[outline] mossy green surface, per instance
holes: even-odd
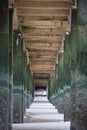
[[[64,48],[64,75],[65,83],[66,85],[70,85],[71,83],[71,51],[70,47],[71,47],[70,39],[70,35],[66,35],[65,37]]]

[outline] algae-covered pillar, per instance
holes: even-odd
[[[14,36],[13,51],[13,122],[15,123],[19,122],[23,122],[24,106],[24,83],[23,78],[24,74],[23,71],[24,73],[23,58],[24,58],[23,55],[23,43],[21,37],[20,31],[16,30],[15,32],[14,30]]]
[[[70,46],[71,48],[70,38],[70,34],[67,32],[66,36],[65,34],[64,47],[64,81],[65,79],[64,84],[64,119],[65,121],[69,121],[70,119],[70,109],[71,111],[70,104],[70,97],[71,83],[71,51]]]
[[[54,84],[55,90],[55,95],[58,94],[58,64],[56,64],[55,67],[55,80]]]
[[[48,98],[50,101],[50,86],[51,88],[50,84],[50,80],[49,78],[48,87]]]
[[[10,8],[9,11],[9,112],[10,110],[9,117],[9,121],[11,125],[13,121],[13,8]],[[10,125],[10,127],[9,130],[12,129]]]
[[[86,130],[87,128],[87,0],[81,1],[83,0],[78,0],[77,3],[77,11],[72,13],[72,26],[71,37],[72,53],[71,53],[74,57],[73,59],[73,56],[71,60],[72,74],[72,87],[71,100],[72,106],[71,117],[71,130]],[[75,18],[76,16],[76,20]]]
[[[75,84],[75,76],[77,78],[76,74],[74,73],[77,73],[78,74],[76,70],[77,66],[77,60],[76,62],[77,58],[76,44],[76,40],[77,26],[76,24],[77,20],[76,22],[77,14],[77,10],[75,9],[73,10],[72,11],[72,15],[71,30],[71,130],[75,129],[76,125],[75,123],[76,121],[76,88],[74,82]]]
[[[64,80],[65,82],[64,77],[64,51],[60,51],[58,55],[58,94],[57,103],[58,109],[60,113],[64,113],[64,92],[63,94],[64,90]]]
[[[54,95],[55,93],[55,71],[53,69],[52,75],[51,73],[49,84],[50,84],[49,91],[50,97]]]
[[[58,87],[59,89],[63,89],[64,85],[64,52],[62,50],[60,53],[59,51],[58,60]]]
[[[11,110],[9,106],[10,102],[9,97],[10,97],[9,88],[10,90],[9,85],[9,13],[8,4],[8,0],[1,0],[0,3],[0,130],[10,130],[11,128],[11,120],[9,116],[11,116]]]

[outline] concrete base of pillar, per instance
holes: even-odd
[[[20,88],[15,87],[13,90],[13,121],[14,123],[18,123],[23,122],[23,118],[24,108],[23,104],[24,106],[23,99],[23,90]]]
[[[9,130],[11,127],[11,122],[9,120],[10,111],[8,110],[10,110],[9,107],[9,88],[8,87],[0,86],[0,130]]]
[[[70,88],[66,88],[64,92],[64,121],[70,121],[70,115],[71,113],[70,114],[71,108],[71,104],[70,95],[71,89]]]
[[[87,78],[83,76],[79,77],[81,78],[78,78],[74,84],[75,86],[74,90],[76,93],[71,95],[71,96],[75,96],[76,97],[72,98],[74,100],[75,104],[75,107],[72,101],[73,110],[72,108],[74,115],[71,115],[71,117],[73,117],[71,121],[71,130],[87,130]]]
[[[26,108],[29,108],[29,96],[30,95],[26,94]]]
[[[64,98],[63,100],[64,96],[64,93],[62,92],[55,97],[50,100],[52,103],[56,108],[57,110],[58,108],[58,112],[61,114],[65,113],[64,112],[64,100],[63,102]]]

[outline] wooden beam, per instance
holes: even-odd
[[[59,1],[59,0],[57,1],[53,0],[55,1],[51,1],[43,0],[45,1],[36,0],[38,1],[34,0],[32,1],[28,0],[24,1],[20,0],[15,0],[14,5],[14,7],[29,7],[27,8],[32,7],[55,7],[59,8],[57,7],[62,8],[60,7],[64,8],[67,7],[65,8],[70,8],[72,4],[71,0],[65,1]]]
[[[35,73],[34,75],[33,73],[33,78],[35,79],[39,78],[40,79],[46,78],[44,79],[49,79],[50,75],[48,74],[43,74],[45,73],[39,74],[40,73]]]
[[[34,79],[34,83],[37,84],[47,84],[48,83],[48,79],[42,79],[44,80],[38,79]]]
[[[35,66],[39,65],[43,66],[43,65],[47,66],[51,66],[55,64],[55,62],[51,61],[53,62],[49,61],[46,62],[42,61],[37,61],[33,62],[29,61],[31,62],[31,66],[35,65]]]
[[[46,20],[53,20],[66,21],[68,20],[68,16],[53,16],[55,15],[51,16],[26,16],[18,15],[18,17],[19,21],[28,20],[28,21],[31,20],[41,20],[39,21]]]
[[[61,45],[58,43],[59,44],[55,43],[43,43],[45,44],[41,43],[25,43],[25,47],[28,48],[57,48]]]
[[[52,70],[54,66],[54,64],[50,65],[49,63],[49,65],[41,64],[37,65],[39,64],[32,64],[31,66],[32,70]]]
[[[44,43],[46,44],[40,43],[28,43],[24,46],[30,51],[33,51],[31,50],[36,51],[58,51],[60,46],[60,44],[55,44],[47,43],[49,44]]]
[[[67,28],[69,27],[69,22],[67,21],[56,21],[58,20],[52,21],[29,21],[23,20],[25,21],[20,22],[20,26],[28,26],[32,28],[56,28],[60,27]]]
[[[48,85],[44,83],[38,84],[40,83],[35,83],[35,87],[36,86],[44,87],[42,86],[46,87]]]
[[[65,35],[65,33],[70,29],[66,28],[62,28],[64,27],[58,28],[54,28],[50,27],[52,28],[42,28],[38,29],[40,28],[35,29],[37,28],[30,29],[26,29],[22,28],[22,31],[25,36],[27,32],[29,35],[30,36],[39,36],[37,35],[42,36],[53,36],[53,35],[57,36],[61,35],[59,36],[64,35]]]
[[[56,9],[52,8],[54,9],[50,8],[46,8],[48,9],[42,8],[43,9],[39,8],[35,8],[37,9],[31,8],[33,9],[29,8],[17,8],[18,15],[21,15],[19,14],[24,15],[33,15],[31,14],[38,16],[36,15],[40,15],[43,16],[44,14],[51,15],[59,15],[57,14],[65,16],[63,15],[69,15],[69,9]]]
[[[51,62],[55,62],[56,60],[56,56],[53,57],[49,56],[51,57],[47,57],[37,58],[30,58],[30,61],[33,62],[49,62],[47,61]]]
[[[50,52],[54,51],[58,52],[60,49],[60,47],[55,48],[49,47],[50,48],[41,47],[37,48],[39,47],[29,47],[31,48],[27,48],[30,52],[34,51],[38,52],[49,51],[47,52],[52,51]]]
[[[52,57],[50,56],[54,57],[55,56],[56,58],[57,52],[53,51],[51,52],[45,51],[43,52],[27,52],[29,53],[29,57],[30,57],[34,58],[32,57],[37,58],[48,57]]]
[[[33,73],[39,73],[44,74],[42,73],[47,74],[51,74],[52,72],[52,70],[39,70],[33,69],[33,71],[32,69]]]
[[[23,33],[22,37],[23,37],[25,42],[29,42],[34,43],[32,42],[36,43],[34,42],[39,43],[39,42],[42,43],[40,42],[45,43],[49,43],[47,42],[54,43],[52,42],[56,43],[61,42],[63,37],[61,36],[29,36],[29,34],[25,35]]]

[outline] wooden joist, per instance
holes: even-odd
[[[36,83],[35,82],[35,87],[39,86],[42,87],[47,87],[47,84],[41,83],[42,84]]]
[[[48,79],[42,79],[44,80],[38,79],[34,79],[34,83],[37,84],[47,84],[48,83]]]
[[[29,42],[33,43],[37,42],[36,43],[42,42],[43,43],[49,43],[47,42],[53,43],[57,43],[62,41],[62,36],[29,36],[29,34],[25,35],[23,33],[22,37],[23,37],[25,42]]]
[[[31,66],[35,65],[34,66],[40,65],[43,69],[44,64],[46,66],[53,66],[55,63],[52,61],[53,62],[49,61],[45,61],[47,62],[41,61],[37,61],[35,62],[31,62]]]
[[[47,61],[51,62],[55,62],[56,58],[56,56],[53,57],[49,56],[51,57],[47,57],[35,58],[30,58],[30,61],[33,62],[49,62]]]
[[[45,44],[41,43],[25,43],[25,47],[28,48],[57,48],[61,45],[58,43],[43,43]]]
[[[32,69],[33,73],[37,73],[44,74],[42,73],[46,74],[50,74],[49,75],[51,74],[53,70],[39,70],[33,69],[33,71]]]
[[[28,52],[29,56],[29,57],[36,58],[48,57],[50,57],[48,56],[53,57],[57,55],[57,52],[55,51],[50,52],[46,51],[40,52],[39,51],[37,52],[33,51],[35,52],[31,51],[33,52]]]
[[[61,27],[66,29],[67,27],[68,29],[69,23],[68,21],[61,22],[63,21],[27,21],[29,20],[25,21],[27,20],[20,22],[20,26],[27,26],[28,28],[28,25],[31,29],[36,28],[34,29],[42,28],[40,29],[45,28],[61,28]]]
[[[20,0],[15,0],[14,5],[14,7],[19,7],[24,8],[25,7],[29,8],[30,7],[49,7],[47,8],[51,7],[54,8],[52,7],[62,8],[66,9],[64,8],[70,8],[72,4],[71,0],[63,1],[61,1],[57,0],[59,1],[52,0],[54,1],[44,0],[45,1],[36,0],[30,1],[32,0],[24,0],[26,1]]]
[[[36,64],[31,64],[31,66],[32,70],[36,70],[34,69],[39,70],[52,70],[54,65],[52,64],[47,65],[45,64],[38,64],[40,65]]]
[[[54,9],[50,8],[44,9],[46,8],[42,9],[44,8],[40,9],[42,8],[35,8],[37,9],[31,8],[33,9],[29,8],[19,8],[17,9],[18,15],[22,14],[20,15],[26,15],[24,14],[28,15],[32,15],[32,14],[36,16],[39,15],[43,16],[44,14],[51,15],[64,15],[62,16],[66,15],[64,16],[69,15],[69,9],[56,9],[52,8]]]
[[[33,73],[33,78],[36,79],[49,79],[50,75],[48,74],[43,74],[45,73],[39,74],[41,73],[35,73],[34,75]]]
[[[28,20],[41,20],[39,21],[46,20],[55,20],[64,21],[68,20],[68,16],[53,16],[55,15],[51,16],[26,16],[18,15],[18,17],[19,21]]]
[[[66,32],[70,30],[67,28],[62,28],[64,27],[58,28],[54,28],[50,27],[52,28],[39,28],[27,29],[23,29],[22,27],[22,31],[25,36],[26,34],[26,33],[30,35],[28,36],[39,36],[37,35],[42,36],[53,36],[53,35],[57,36],[61,35],[59,36],[64,35],[65,35]]]

